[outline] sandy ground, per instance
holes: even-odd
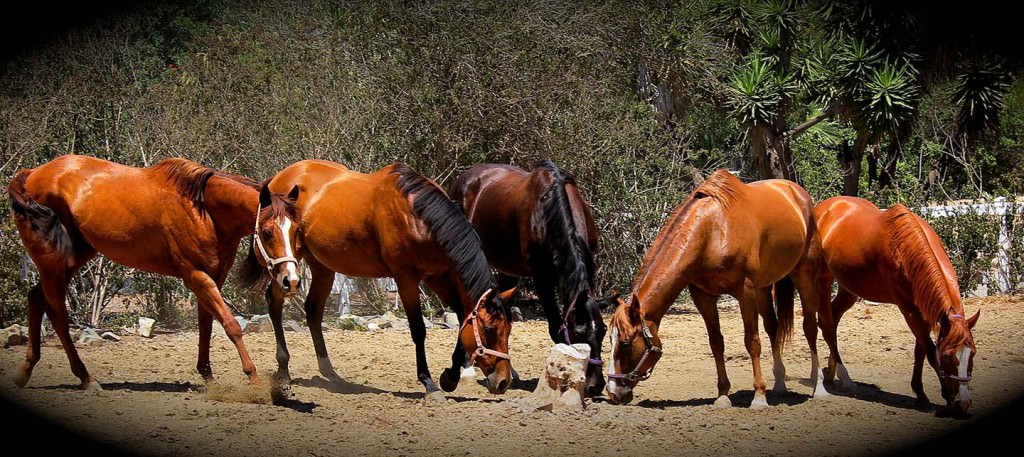
[[[422,388],[415,379],[413,346],[408,331],[390,329],[371,333],[329,330],[326,339],[336,367],[351,385],[332,385],[318,374],[309,333],[288,333],[293,383],[283,406],[245,402],[244,376],[232,345],[222,336],[215,336],[212,355],[217,381],[207,388],[194,370],[197,333],[160,334],[154,338],[126,337],[120,342],[80,348],[84,361],[107,390],[100,392],[81,392],[56,339],[44,342],[43,358],[27,388],[17,390],[10,378],[24,356],[24,345],[0,350],[0,392],[6,401],[4,416],[19,407],[28,411],[0,432],[20,437],[48,424],[58,424],[59,440],[45,438],[32,446],[41,451],[53,444],[85,446],[74,433],[115,450],[146,455],[190,456],[465,455],[872,455],[899,452],[907,446],[931,445],[947,451],[980,438],[1001,439],[992,427],[1008,420],[1020,421],[1021,414],[1005,408],[1024,394],[1024,296],[967,300],[967,312],[983,309],[975,333],[979,353],[975,360],[972,419],[939,418],[933,412],[916,409],[910,385],[913,338],[894,306],[859,303],[846,316],[840,329],[840,343],[852,377],[859,383],[854,391],[841,392],[837,383],[826,385],[835,395],[825,400],[808,398],[809,353],[799,332],[786,352],[789,394],[769,394],[769,410],[750,411],[752,375],[736,307],[720,303],[734,408],[714,409],[715,371],[700,315],[684,307],[675,310],[661,326],[665,354],[651,378],[638,387],[633,405],[618,406],[596,399],[583,412],[522,412],[515,406],[534,389],[550,345],[544,321],[530,321],[514,325],[511,343],[513,363],[523,378],[502,396],[490,395],[480,383],[464,381],[445,404],[424,405]],[[272,333],[246,334],[245,340],[266,381],[276,365]],[[455,330],[428,330],[428,358],[435,377],[446,367]],[[933,402],[941,401],[936,376],[926,368],[924,385]],[[772,386],[770,354],[762,354],[768,385]]]

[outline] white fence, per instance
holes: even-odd
[[[960,203],[952,202],[952,204],[920,207],[920,215],[928,217],[947,217],[971,213],[981,215],[1000,216],[1000,230],[998,238],[999,247],[994,266],[995,272],[995,284],[989,284],[987,276],[978,288],[969,292],[975,296],[986,296],[991,288],[1002,293],[1011,290],[1011,272],[1010,268],[1012,243],[1015,241],[1019,244],[1022,240],[1012,240],[1010,220],[1004,215],[1018,213],[1024,206],[1024,201],[1012,201],[1004,197],[998,197],[989,203]]]

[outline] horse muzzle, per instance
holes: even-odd
[[[627,386],[620,386],[614,381],[610,381],[607,386],[607,390],[609,401],[613,404],[627,404],[631,402],[633,398],[633,389]]]

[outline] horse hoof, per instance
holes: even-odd
[[[715,401],[713,405],[716,408],[730,408],[732,405],[731,401],[728,396],[724,395],[720,395]]]
[[[15,385],[20,388],[24,388],[27,384],[30,378],[30,375],[23,372],[19,372],[15,377],[13,381],[14,381]]]
[[[87,391],[102,391],[103,389],[99,383],[95,380],[89,380],[91,381],[83,382],[80,386],[80,390]]]
[[[424,405],[432,405],[447,404],[447,399],[444,394],[440,391],[434,391],[430,392],[427,392],[425,396],[423,401]]]
[[[458,386],[460,378],[458,377],[452,376],[452,370],[449,368],[445,368],[442,372],[439,380],[441,389],[446,392],[451,392],[455,390]]]
[[[819,387],[814,390],[813,394],[813,398],[818,399],[827,399],[831,397],[831,393],[830,395],[823,387]]]
[[[755,395],[755,396],[750,406],[750,410],[760,410],[769,408],[766,398],[762,395]]]

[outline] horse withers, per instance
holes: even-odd
[[[243,370],[253,385],[259,382],[255,366],[243,345],[241,328],[230,312],[219,290],[230,271],[241,237],[252,233],[258,196],[258,184],[246,178],[209,169],[186,159],[170,158],[148,168],[131,167],[88,156],[64,155],[38,167],[20,171],[10,182],[8,189],[15,221],[24,246],[39,271],[39,281],[28,294],[29,345],[25,361],[14,379],[18,386],[26,385],[40,356],[40,335],[43,312],[48,316],[66,352],[73,373],[80,379],[82,388],[100,388],[81,360],[70,336],[66,298],[68,284],[77,271],[99,253],[122,265],[181,279],[197,297],[200,333],[197,369],[204,378],[212,377],[209,355],[211,329],[214,317],[221,323],[240,356]]]
[[[717,369],[719,406],[731,405],[728,395],[731,386],[725,370],[724,347],[716,302],[721,294],[729,294],[738,299],[744,328],[744,341],[753,366],[754,390],[753,408],[768,407],[760,363],[761,346],[758,331],[758,315],[762,316],[772,347],[776,391],[785,391],[785,370],[781,360],[783,346],[792,329],[793,300],[780,300],[777,311],[772,298],[773,287],[789,282],[789,275],[805,260],[815,238],[811,198],[803,188],[787,180],[767,180],[745,184],[726,170],[718,170],[700,185],[670,215],[648,251],[634,281],[631,302],[620,300],[611,320],[611,362],[608,369],[608,394],[613,403],[629,403],[638,382],[649,377],[662,354],[659,326],[666,311],[683,289],[688,288],[706,326]]]
[[[587,371],[587,391],[589,395],[598,395],[604,390],[605,382],[602,372],[601,350],[607,328],[601,315],[601,311],[612,306],[617,296],[599,298],[594,296],[595,254],[598,241],[598,231],[588,205],[581,195],[574,179],[549,160],[541,160],[528,172],[512,165],[490,164],[477,165],[459,176],[451,187],[450,196],[461,204],[480,237],[488,261],[499,273],[499,285],[514,286],[523,277],[531,277],[546,315],[551,339],[556,343],[588,343],[591,349]],[[555,289],[564,308],[560,311],[556,301]]]
[[[440,187],[405,164],[395,163],[370,174],[356,173],[337,163],[308,159],[289,166],[267,181],[260,192],[256,234],[246,262],[246,284],[255,285],[270,283],[267,292],[277,343],[278,374],[287,379],[289,356],[281,323],[283,298],[298,289],[288,269],[297,258],[305,261],[313,274],[304,307],[321,374],[332,380],[341,380],[328,356],[322,330],[323,311],[336,272],[355,277],[394,277],[416,349],[417,374],[429,398],[444,398],[428,370],[424,344],[426,333],[421,307],[419,287],[421,280],[455,311],[463,323],[452,356],[452,367],[441,372],[440,387],[449,392],[457,388],[460,368],[469,351],[471,361],[485,373],[488,391],[502,394],[512,382],[508,344],[511,322],[505,301],[514,291],[500,293],[488,267],[476,233],[460,209]]]
[[[830,287],[833,277],[840,287],[831,305],[831,322],[821,328],[831,351],[826,378],[833,378],[837,372],[845,388],[854,387],[837,349],[837,328],[842,315],[861,297],[871,301],[895,304],[900,310],[915,338],[915,352],[911,386],[921,405],[930,404],[921,381],[923,363],[926,359],[936,372],[946,404],[946,412],[965,414],[972,402],[969,386],[976,348],[972,332],[981,312],[966,318],[956,273],[937,234],[924,220],[902,205],[897,204],[883,211],[867,200],[854,197],[834,197],[818,203],[814,211],[821,238],[822,260],[816,266],[821,281]],[[932,332],[937,336],[933,343]]]

